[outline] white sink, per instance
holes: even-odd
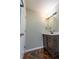
[[[59,35],[59,32],[54,32],[53,34],[49,33],[44,33],[42,34],[51,35]]]

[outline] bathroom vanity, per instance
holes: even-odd
[[[43,34],[43,41],[44,49],[47,50],[50,55],[55,59],[59,59],[59,34],[57,33],[53,33],[55,34]]]

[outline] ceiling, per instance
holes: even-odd
[[[57,4],[58,6],[58,0],[26,0],[26,8],[29,9],[34,10],[32,11],[37,11],[42,13],[43,12],[44,13],[45,11],[45,13],[49,11],[53,10],[54,6],[55,8]]]
[[[58,0],[26,0],[26,4],[27,6],[25,7],[33,10],[36,10],[38,7],[38,9],[42,7],[45,7],[45,5],[52,5],[53,6],[56,2],[57,4]]]

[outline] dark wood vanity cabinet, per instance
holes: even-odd
[[[43,41],[44,49],[48,51],[49,54],[55,59],[59,59],[59,35],[58,34],[54,35],[53,34],[51,35],[43,34]]]

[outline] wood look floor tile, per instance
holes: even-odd
[[[25,53],[24,56],[24,58],[22,59],[53,59],[48,53],[47,51],[44,51],[44,49],[39,49],[37,50]]]

